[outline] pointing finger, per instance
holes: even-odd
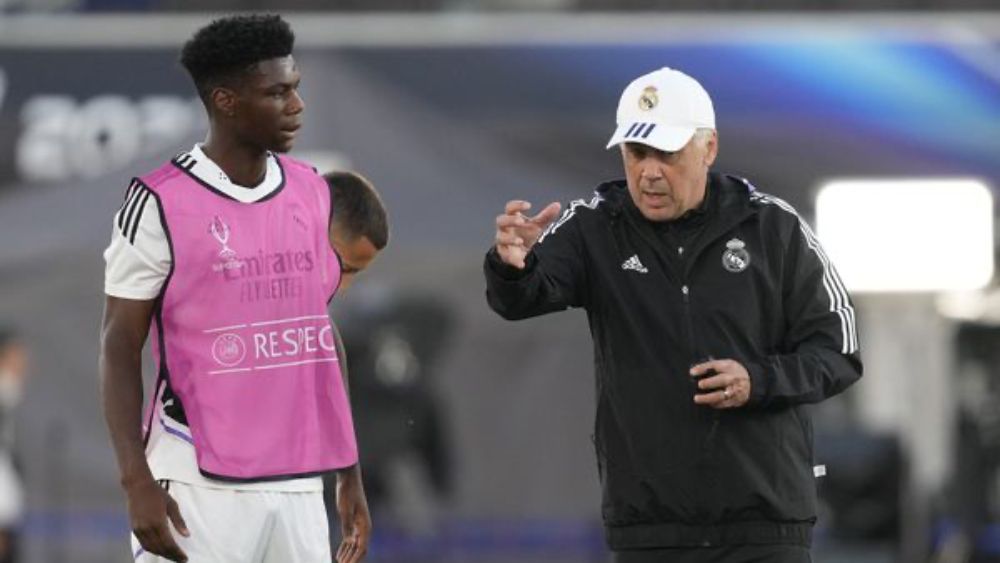
[[[552,222],[559,214],[561,207],[560,203],[556,202],[552,202],[536,215],[530,219],[533,222],[540,225],[546,225]]]
[[[527,211],[532,205],[528,202],[523,200],[512,200],[508,201],[505,207],[505,213],[509,215],[514,214],[521,212]]]

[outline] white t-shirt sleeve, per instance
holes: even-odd
[[[115,215],[111,241],[104,253],[105,263],[105,293],[110,296],[138,300],[149,300],[157,297],[170,270],[172,258],[166,234],[161,223],[157,199],[148,188],[134,182],[126,192],[125,202]]]

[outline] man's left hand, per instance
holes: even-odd
[[[699,393],[695,394],[694,400],[697,404],[704,405],[719,409],[740,407],[746,404],[750,397],[751,383],[749,375],[745,367],[737,361],[729,359],[707,361],[693,366],[690,371],[691,377],[702,377],[714,370],[715,374],[702,379],[698,381]]]
[[[360,470],[357,465],[337,472],[336,499],[336,505],[341,525],[342,539],[336,554],[336,563],[356,563],[362,561],[367,553],[372,527],[371,519],[361,478]]]

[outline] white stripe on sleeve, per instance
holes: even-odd
[[[831,261],[829,259],[811,228],[792,206],[779,198],[757,191],[750,196],[755,200],[773,205],[795,216],[809,248],[814,251],[821,262],[824,270],[822,279],[824,288],[830,301],[830,311],[838,315],[841,324],[842,344],[841,353],[846,354],[858,352],[859,344],[856,326],[856,316],[845,286]]]
[[[172,258],[166,234],[161,223],[157,197],[152,197],[149,189],[134,189],[130,196],[135,202],[136,209],[130,222],[123,221],[119,227],[119,216],[127,214],[131,205],[126,203],[116,216],[110,244],[104,252],[105,263],[105,294],[116,297],[141,300],[156,298],[170,270]]]
[[[556,232],[559,228],[573,217],[576,213],[577,208],[582,206],[591,209],[596,209],[599,204],[604,199],[601,195],[595,192],[594,196],[588,203],[581,199],[572,201],[567,209],[566,209],[558,220],[550,224],[538,239],[537,243],[541,243],[548,236]]]

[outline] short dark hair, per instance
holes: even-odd
[[[295,38],[289,24],[278,15],[270,14],[252,14],[231,16],[217,19],[197,31],[183,46],[180,61],[191,76],[202,99],[207,102],[212,89],[249,71],[260,61],[288,56],[292,53]]]
[[[388,217],[385,207],[373,185],[361,175],[351,171],[333,171],[323,176],[331,190],[331,207],[330,224],[351,240],[363,237],[367,238],[377,250],[382,250],[387,245],[389,237]]]

